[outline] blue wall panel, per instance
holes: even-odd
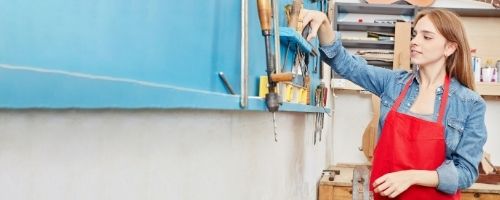
[[[239,109],[238,96],[228,95],[217,74],[223,71],[236,92],[240,94],[240,0],[186,1],[144,0],[77,0],[73,1],[55,0],[36,1],[32,0],[0,0],[0,107],[11,108],[186,108]],[[265,74],[265,64],[263,39],[261,35],[256,8],[256,1],[250,0],[249,28],[250,36],[249,90],[251,95],[258,95],[258,76]],[[252,98],[258,106],[253,106],[255,110],[263,110],[262,100],[256,98]],[[283,6],[290,1],[282,1],[279,6],[282,12]],[[284,17],[281,12],[281,25],[285,23]]]

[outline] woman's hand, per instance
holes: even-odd
[[[382,196],[387,196],[391,198],[394,198],[406,190],[415,183],[415,175],[414,171],[410,170],[406,170],[404,171],[400,171],[386,174],[380,177],[374,181],[373,185],[375,193],[379,193]]]
[[[406,170],[385,174],[374,181],[373,185],[375,193],[380,193],[381,196],[388,196],[392,199],[408,189],[411,185],[418,185],[428,187],[436,187],[439,181],[438,175],[436,171],[424,170]]]
[[[303,23],[305,27],[308,24],[310,24],[311,30],[310,34],[305,38],[309,41],[314,38],[318,36],[319,41],[321,46],[329,45],[333,44],[333,43],[335,39],[335,35],[332,27],[330,22],[327,17],[324,13],[319,11],[313,10],[302,9],[301,11],[304,17],[303,18]]]

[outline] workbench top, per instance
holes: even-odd
[[[352,187],[353,169],[352,167],[341,167],[333,166],[328,168],[330,169],[328,170],[339,170],[340,174],[339,175],[335,175],[335,177],[333,181],[329,181],[327,176],[323,176],[320,181],[320,185],[324,185],[341,186]],[[500,185],[487,184],[481,183],[474,183],[471,187],[461,191],[463,192],[482,193],[496,194],[500,194]]]

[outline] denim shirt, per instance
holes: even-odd
[[[464,189],[470,187],[476,180],[478,176],[478,166],[482,156],[482,150],[487,138],[486,128],[484,120],[486,105],[485,101],[476,93],[461,84],[454,78],[451,78],[448,102],[443,121],[445,128],[446,157],[444,162],[436,169],[439,180],[437,187],[439,191],[450,194],[454,194],[459,189]],[[353,82],[370,92],[380,97],[381,101],[379,124],[379,128],[377,137],[380,137],[382,127],[387,115],[412,73],[416,76],[412,83],[406,96],[397,111],[401,113],[408,113],[418,94],[419,90],[419,80],[418,73],[405,71],[390,70],[366,64],[365,60],[357,56],[349,54],[340,41],[340,35],[337,31],[336,36],[336,41],[331,45],[321,47],[321,54],[323,61],[330,65],[336,73],[344,78]],[[434,107],[433,121],[437,121],[440,103],[443,92],[443,86],[436,89],[436,97]]]

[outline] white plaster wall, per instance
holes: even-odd
[[[500,98],[496,100],[493,99],[489,101],[487,97],[487,108],[486,112],[485,121],[488,133],[488,138],[484,148],[485,151],[491,154],[491,160],[494,165],[500,166],[500,119]]]
[[[0,199],[19,200],[98,200],[102,199],[137,200],[169,199],[174,200],[209,199],[217,200],[226,199],[256,199],[263,200],[290,199],[295,200],[316,199],[318,181],[322,170],[328,166],[331,149],[331,137],[313,146],[313,114],[295,113],[277,113],[279,142],[274,142],[271,113],[262,112],[208,111],[183,110],[165,111],[141,110],[130,111],[108,110],[93,111],[71,110],[56,111],[40,110],[0,110]],[[331,127],[331,119],[325,122],[325,132]]]

